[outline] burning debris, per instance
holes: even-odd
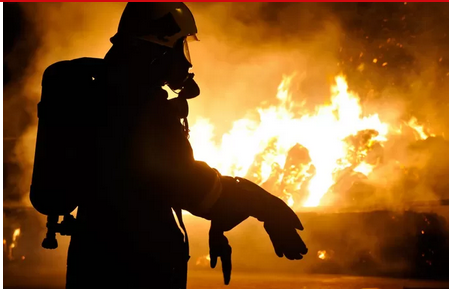
[[[9,247],[9,252],[8,257],[11,261],[12,260],[14,259],[13,254],[13,250],[16,246],[16,243],[17,239],[20,235],[20,228],[17,228],[14,232],[12,237],[12,241]]]
[[[323,199],[327,205],[348,205],[353,201],[340,196],[346,194],[351,197],[350,189],[356,190],[365,197],[377,188],[375,181],[370,179],[370,175],[390,162],[383,157],[388,140],[393,136],[393,142],[403,137],[403,132],[407,129],[414,133],[414,137],[406,140],[411,144],[417,141],[426,139],[431,136],[423,126],[418,124],[416,118],[412,117],[409,121],[392,124],[381,121],[379,114],[365,115],[358,96],[349,90],[345,78],[338,75],[331,89],[331,99],[329,104],[316,107],[313,113],[307,112],[302,105],[294,102],[292,94],[289,89],[294,78],[286,76],[278,88],[278,105],[257,109],[258,118],[246,118],[235,121],[232,129],[221,137],[221,144],[213,143],[214,127],[208,120],[202,119],[191,126],[191,140],[197,159],[206,161],[217,168],[224,174],[244,176],[278,195],[297,210],[301,207],[317,207]],[[334,194],[334,201],[326,196],[330,191]],[[405,168],[405,164],[400,162],[395,165]]]
[[[21,233],[21,229],[20,228],[16,228],[13,233],[10,241],[8,246],[8,241],[5,239],[3,239],[3,252],[4,256],[7,256],[8,261],[12,261],[16,259],[15,254],[13,254],[14,249],[18,246],[18,240]],[[25,259],[25,256],[21,256],[20,259],[23,260]]]
[[[317,253],[318,258],[323,260],[327,258],[327,255],[326,250],[319,250]]]

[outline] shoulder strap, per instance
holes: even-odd
[[[175,268],[174,273],[173,288],[176,289],[183,289],[187,288],[187,280],[188,262],[189,258],[190,260],[189,249],[189,244],[187,232],[182,216],[182,210],[178,208],[173,208],[174,211],[178,220],[180,226],[184,234],[185,254],[186,259],[182,260],[181,261],[179,265]]]
[[[183,221],[182,214],[182,210],[178,208],[173,208],[173,210],[174,210],[180,226],[183,231],[184,235],[184,243],[186,244],[187,250],[187,256],[189,256],[189,244],[187,231],[185,225]]]

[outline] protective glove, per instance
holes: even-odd
[[[220,257],[222,265],[222,269],[224,280],[224,284],[227,285],[230,283],[231,274],[232,266],[231,259],[232,249],[227,239],[224,235],[224,232],[216,228],[212,222],[211,227],[209,234],[209,244],[210,250],[209,254],[210,258],[210,264],[211,268],[215,268],[219,257]]]
[[[302,259],[304,255],[308,252],[306,245],[296,231],[296,228],[291,226],[282,224],[282,220],[281,222],[265,222],[264,227],[269,236],[277,256],[280,257],[286,256],[285,257],[290,260],[298,260]]]
[[[242,178],[222,177],[221,180],[223,188],[222,193],[217,202],[211,210],[210,217],[215,230],[223,232],[229,231],[250,216],[256,217],[259,221],[264,222],[264,227],[269,236],[274,248],[276,254],[280,257],[285,257],[292,260],[298,259],[302,259],[302,255],[307,253],[307,247],[298,234],[296,230],[303,230],[303,227],[297,215],[280,199],[272,195],[256,184]]]
[[[294,260],[302,259],[303,257],[308,251],[307,247],[297,232],[297,229],[302,230],[304,229],[298,217],[293,210],[280,199],[272,195],[256,184],[242,178],[236,178],[239,184],[238,186],[245,189],[245,193],[253,194],[253,197],[255,201],[259,200],[260,204],[259,206],[255,205],[253,209],[252,216],[256,217],[258,220],[264,222],[264,227],[269,236],[277,256],[281,257],[285,256],[287,259]]]

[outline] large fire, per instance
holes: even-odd
[[[277,95],[278,105],[257,109],[258,118],[245,118],[235,121],[231,130],[222,136],[220,145],[214,142],[214,125],[207,119],[199,119],[191,128],[191,142],[195,152],[195,158],[209,163],[223,174],[235,176],[243,176],[269,189],[283,198],[289,206],[316,207],[335,183],[340,172],[348,169],[368,176],[377,164],[375,160],[367,158],[368,151],[376,145],[382,146],[388,139],[389,134],[400,132],[400,129],[381,121],[379,114],[364,115],[358,95],[348,90],[348,85],[344,76],[340,75],[335,78],[335,83],[331,88],[331,98],[329,104],[318,106],[313,113],[306,112],[302,103],[295,103],[289,90],[295,76],[285,77],[279,86]],[[417,132],[418,138],[424,139],[428,136],[414,118],[405,124]]]

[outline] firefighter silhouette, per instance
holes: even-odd
[[[38,106],[39,121],[30,198],[37,211],[48,216],[48,234],[42,245],[46,248],[57,248],[56,233],[71,236],[68,255],[66,288],[186,288],[187,264],[189,257],[187,236],[180,211],[184,210],[211,221],[209,240],[212,267],[221,259],[225,285],[229,283],[231,271],[231,248],[224,234],[252,215],[262,222],[278,256],[290,259],[301,259],[308,250],[296,230],[304,229],[296,214],[282,201],[248,180],[223,175],[203,162],[195,160],[188,139],[187,100],[196,97],[200,91],[189,70],[192,66],[187,43],[196,40],[197,28],[192,14],[184,3],[162,3],[128,3],[122,15],[116,35],[111,38],[112,46],[103,59],[83,58],[58,62],[48,67],[43,75],[41,100]],[[169,100],[164,85],[179,93],[178,97]],[[182,228],[179,228],[172,210],[176,212]],[[70,215],[78,207],[76,219]],[[58,224],[59,216],[64,216],[64,220]]]

